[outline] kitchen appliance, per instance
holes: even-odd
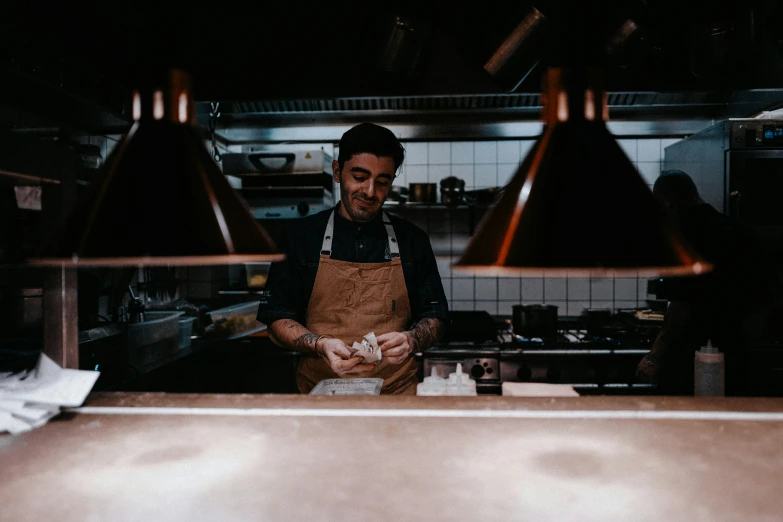
[[[308,146],[304,148],[270,146],[261,151],[254,150],[240,153],[227,153],[222,156],[223,174],[239,179],[236,191],[247,204],[252,215],[258,220],[271,219],[296,219],[331,208],[335,203],[332,156],[322,148],[318,149]]]
[[[445,378],[456,371],[458,363],[466,374],[475,380],[478,394],[500,394],[501,390],[500,371],[500,345],[496,342],[491,344],[470,346],[463,344],[436,345],[425,352],[422,357],[421,373],[425,376],[431,376],[434,368],[438,375]]]
[[[724,120],[665,148],[664,153],[664,169],[680,169],[692,177],[699,190],[702,199],[725,214],[739,219],[752,226],[767,252],[769,259],[778,264],[779,271],[783,274],[783,207],[778,200],[783,192],[783,118],[778,115],[775,119],[764,116],[757,118]]]
[[[458,363],[476,381],[478,394],[501,394],[503,382],[535,382],[573,385],[580,394],[615,394],[642,395],[654,393],[656,386],[638,381],[635,374],[638,363],[647,352],[660,329],[660,322],[652,323],[638,320],[634,313],[618,311],[606,322],[599,335],[591,335],[586,328],[586,317],[558,318],[554,335],[542,338],[529,338],[515,335],[501,325],[496,328],[496,341],[438,343],[421,354],[421,377],[430,376],[434,368],[442,378],[454,371]]]
[[[500,340],[496,323],[492,316],[487,311],[450,311],[444,334],[436,350],[429,349],[423,359],[422,371],[424,376],[430,376],[434,367],[443,378],[456,371],[458,363],[477,383],[478,393],[500,393],[498,378],[499,374],[499,360],[498,353]]]

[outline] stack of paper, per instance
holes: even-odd
[[[562,397],[579,396],[572,385],[566,384],[536,383],[528,383],[502,382],[502,396],[509,396],[544,397]]]
[[[0,433],[7,431],[13,434],[22,433],[43,425],[51,418],[59,413],[61,407],[76,407],[82,404],[91,390],[101,372],[69,369],[63,369],[48,357],[42,353],[35,368],[26,372],[0,374]]]

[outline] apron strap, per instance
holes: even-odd
[[[394,229],[391,224],[390,219],[387,213],[383,211],[383,221],[387,232],[389,251],[392,258],[400,258],[399,247]],[[333,210],[328,220],[322,245],[321,255],[331,256],[334,227],[334,217],[335,211]]]
[[[394,229],[391,224],[390,219],[387,213],[383,211],[383,220],[387,233],[389,250],[392,258],[400,258],[399,247]]]
[[[320,254],[323,255],[331,256],[331,251],[333,234],[334,226],[334,210],[330,215],[326,228],[321,250]]]

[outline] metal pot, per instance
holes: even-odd
[[[464,202],[465,186],[465,181],[460,178],[452,176],[450,176],[440,181],[441,203],[448,205],[455,205]]]
[[[594,335],[601,335],[603,329],[609,325],[612,319],[612,313],[611,309],[587,309],[583,311],[585,327],[588,333]]]
[[[512,308],[512,326],[515,334],[528,338],[550,338],[556,336],[557,331],[558,307],[553,305],[514,305]]]
[[[435,203],[437,195],[436,190],[437,185],[434,183],[409,183],[409,191],[408,200],[409,202],[430,203]]]

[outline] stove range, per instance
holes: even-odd
[[[524,338],[513,334],[510,328],[500,328],[497,339],[483,342],[463,342],[453,341],[433,346],[421,354],[420,377],[431,375],[433,368],[443,377],[455,371],[458,363],[476,381],[478,394],[501,394],[502,382],[530,382],[571,384],[581,394],[651,394],[656,387],[638,381],[634,375],[639,361],[648,351],[661,325],[636,325],[623,322],[588,332],[577,321],[562,320],[556,335],[549,338]]]

